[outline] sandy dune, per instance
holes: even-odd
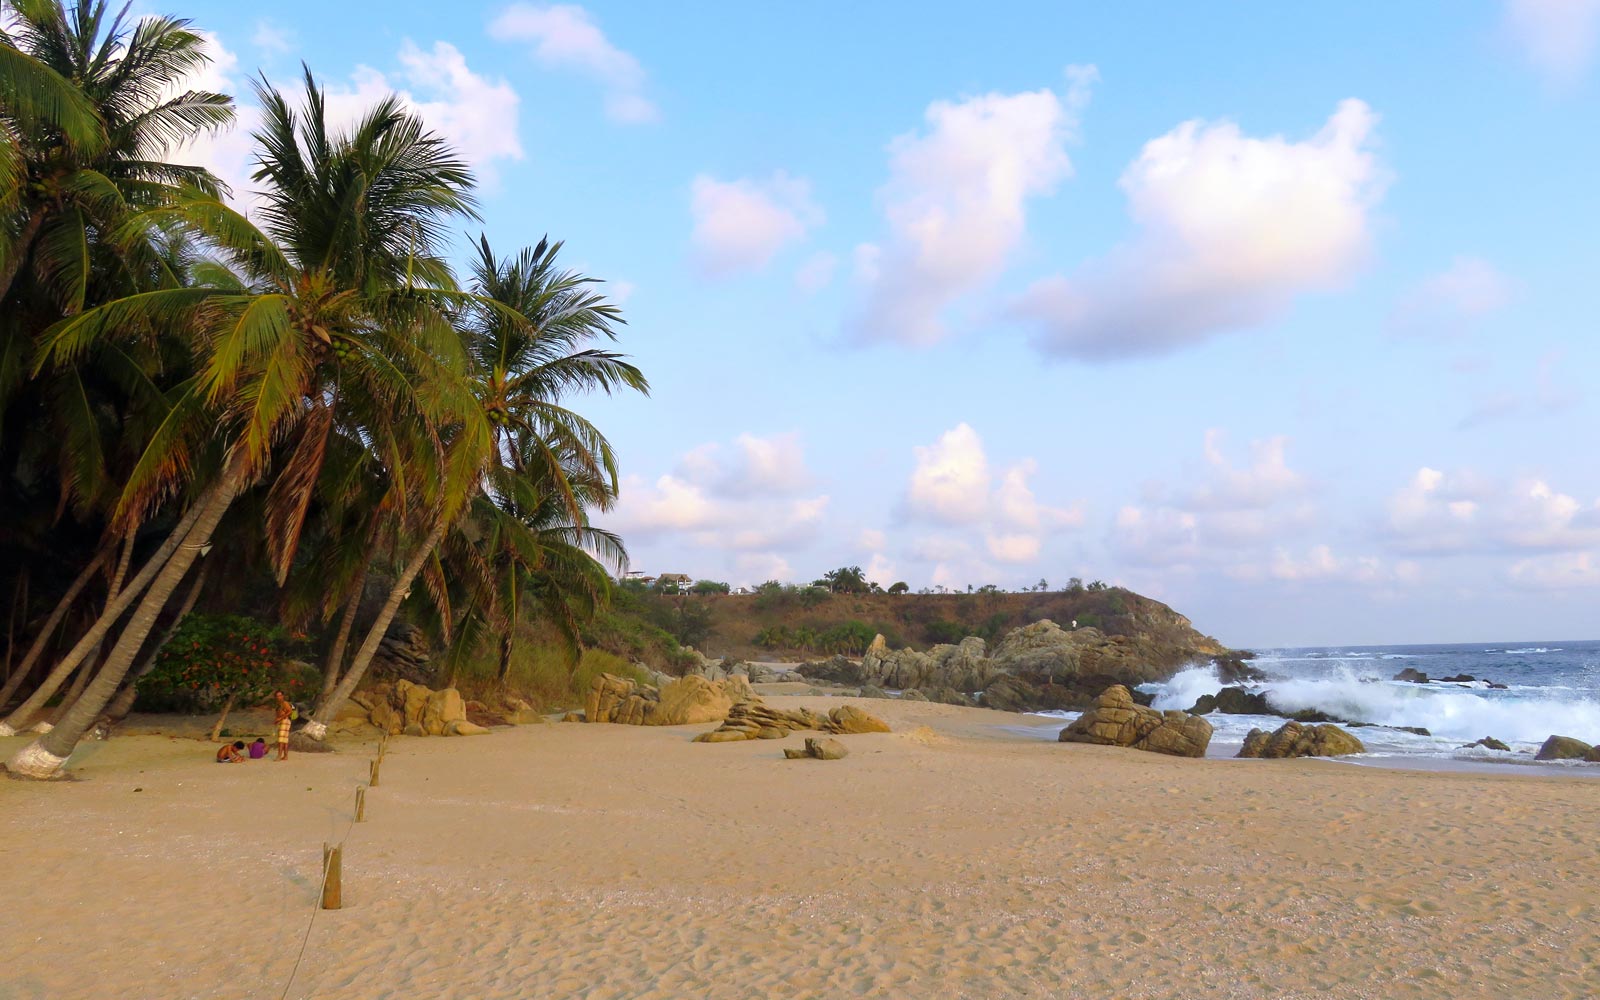
[[[1390,772],[1326,762],[1192,761],[1097,747],[1027,741],[1001,729],[1020,717],[944,705],[864,702],[893,723],[896,734],[844,737],[852,755],[842,762],[782,761],[783,741],[696,746],[688,738],[705,727],[534,726],[470,740],[396,739],[363,823],[348,832],[343,909],[318,915],[291,998],[535,998],[967,997],[1580,998],[1600,993],[1599,784],[1579,779]],[[145,735],[90,746],[76,784],[0,783],[0,861],[10,890],[0,935],[0,998],[279,998],[315,902],[322,841],[342,838],[370,754],[357,745],[340,754],[224,767],[207,763],[208,745]],[[827,707],[831,699],[782,697],[776,704]]]

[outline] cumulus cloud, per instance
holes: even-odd
[[[1511,37],[1531,64],[1554,86],[1570,86],[1586,74],[1592,64],[1600,34],[1600,0],[1506,0],[1505,23]]]
[[[656,106],[643,94],[647,75],[637,59],[611,42],[584,7],[568,4],[542,5],[515,3],[505,9],[490,25],[489,34],[498,40],[532,42],[534,59],[547,68],[573,70],[598,82],[606,90],[605,109],[609,119],[626,124],[648,123],[660,118]]]
[[[329,83],[326,90],[330,128],[339,129],[353,125],[374,103],[393,93],[431,128],[446,137],[487,182],[494,183],[494,164],[501,160],[520,160],[523,156],[518,136],[518,94],[505,80],[491,80],[472,71],[460,51],[446,42],[437,42],[427,51],[406,39],[396,55],[401,68],[396,79],[368,66],[358,66],[346,82]],[[181,160],[207,167],[231,187],[235,203],[248,210],[257,204],[250,175],[254,169],[254,142],[251,136],[261,120],[259,107],[241,101],[232,130],[203,136],[179,150]],[[182,89],[207,89],[240,96],[246,91],[237,75],[238,58],[214,36],[206,35],[214,60],[202,73],[186,80]],[[292,90],[285,94],[292,102],[297,95]]]
[[[1421,568],[1415,561],[1405,560],[1387,562],[1375,556],[1340,556],[1328,544],[1314,544],[1299,552],[1284,546],[1275,548],[1270,558],[1261,563],[1245,563],[1228,568],[1227,574],[1236,579],[1254,582],[1272,581],[1284,583],[1337,583],[1367,585],[1420,582]]]
[[[1048,89],[1014,94],[992,93],[959,101],[935,101],[925,110],[925,131],[898,136],[890,145],[890,178],[881,192],[890,233],[882,244],[864,244],[856,250],[856,274],[864,295],[849,327],[857,339],[894,341],[919,347],[938,342],[948,335],[945,313],[960,299],[989,285],[1001,272],[1025,234],[1027,201],[1048,193],[1073,172],[1066,150],[1096,74],[1093,67],[1074,67],[1063,95]]]
[[[1094,361],[1169,353],[1224,333],[1258,325],[1284,314],[1301,293],[1336,287],[1350,280],[1367,254],[1372,206],[1381,198],[1385,178],[1372,148],[1377,116],[1364,102],[1346,99],[1317,133],[1304,141],[1246,136],[1233,122],[1188,121],[1147,145],[1119,181],[1139,233],[1128,243],[1074,273],[1037,281],[1013,306],[1015,315],[1037,327],[1036,345],[1046,353]]]
[[[803,442],[797,432],[764,437],[743,433],[737,437],[730,448],[718,443],[707,443],[686,453],[679,462],[679,473],[687,478],[705,485],[720,497],[740,498],[767,496],[792,496],[806,489],[813,478],[805,463]]]
[[[1578,552],[1600,545],[1600,499],[1588,503],[1555,489],[1542,479],[1530,478],[1507,482],[1483,478],[1468,472],[1448,473],[1425,466],[1388,499],[1383,537],[1395,551],[1440,556],[1486,553]]]
[[[1202,448],[1203,464],[1195,481],[1174,485],[1155,483],[1147,486],[1143,503],[1122,505],[1115,517],[1111,533],[1112,549],[1131,564],[1149,567],[1229,570],[1258,577],[1265,575],[1259,567],[1271,550],[1314,524],[1314,508],[1308,499],[1309,483],[1287,463],[1288,437],[1276,436],[1250,442],[1248,462],[1235,464],[1224,451],[1222,431],[1211,429],[1205,433]]]
[[[906,496],[907,507],[913,514],[950,524],[969,524],[986,518],[989,512],[991,477],[986,453],[978,433],[964,422],[943,434],[934,445],[914,447],[916,462]]]
[[[1507,573],[1507,578],[1512,584],[1525,589],[1550,590],[1586,589],[1600,587],[1600,556],[1592,552],[1577,552],[1526,558],[1513,563]]]
[[[1446,335],[1464,333],[1480,318],[1501,309],[1509,303],[1514,291],[1514,282],[1484,259],[1465,256],[1456,258],[1448,268],[1425,279],[1398,302],[1390,318],[1391,329],[1400,334]]]
[[[765,180],[741,179],[722,181],[702,173],[691,184],[691,210],[695,222],[691,239],[701,269],[710,276],[725,276],[741,271],[755,271],[764,268],[785,245],[801,240],[809,229],[824,220],[822,210],[812,201],[809,182],[779,170]]]
[[[762,437],[743,433],[730,444],[714,443],[698,446],[679,457],[672,471],[651,480],[635,475],[623,477],[616,508],[604,518],[605,526],[635,540],[688,543],[705,552],[721,554],[745,582],[792,577],[782,553],[804,550],[815,541],[827,518],[830,500],[826,494],[808,495],[812,477],[805,467],[801,442],[796,434]]]
[[[1081,503],[1065,508],[1040,504],[1029,483],[1038,470],[1037,461],[1027,457],[1001,471],[997,485],[982,440],[970,425],[962,423],[943,434],[933,445],[914,447],[915,464],[905,496],[905,510],[911,518],[977,532],[989,556],[1004,563],[1023,564],[1036,561],[1048,534],[1083,525],[1085,514]],[[948,570],[958,563],[977,569],[987,567],[971,566],[972,544],[943,535],[918,539],[912,550],[917,559],[944,564]]]

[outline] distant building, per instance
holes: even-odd
[[[655,578],[655,582],[658,586],[665,587],[675,586],[683,587],[693,584],[693,579],[689,574],[675,573],[663,573]]]

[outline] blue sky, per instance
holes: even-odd
[[[954,587],[1103,578],[1165,600],[1224,641],[1241,645],[1592,638],[1600,583],[1600,472],[1593,458],[1600,274],[1596,53],[1600,0],[1296,4],[1241,3],[743,4],[312,4],[288,0],[267,8],[197,2],[173,8],[213,34],[219,56],[208,83],[240,93],[256,68],[286,84],[307,61],[345,112],[397,89],[471,158],[484,181],[484,231],[506,250],[551,233],[570,264],[609,281],[630,322],[623,342],[654,384],[651,398],[585,403],[620,450],[626,482],[611,524],[624,532],[637,568],[736,581],[809,580],[840,564],[862,564],[877,581]],[[249,143],[242,131],[192,152],[228,177],[243,178]]]

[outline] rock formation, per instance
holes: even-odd
[[[848,751],[844,744],[833,738],[806,738],[804,748],[785,748],[784,753],[786,759],[805,759],[834,760],[841,759],[848,755]]]
[[[736,674],[714,682],[696,674],[670,680],[657,688],[611,674],[601,674],[593,683],[587,700],[585,717],[588,722],[663,726],[706,723],[723,720],[735,704],[754,697],[746,677]]]
[[[1544,743],[1534,758],[1541,761],[1554,760],[1581,760],[1600,761],[1600,751],[1583,741],[1571,737],[1552,735]]]
[[[353,694],[340,711],[330,728],[331,732],[358,732],[370,727],[389,735],[440,736],[480,735],[489,732],[488,726],[470,720],[468,705],[455,688],[435,690],[403,679],[392,684],[382,683]]]
[[[1100,694],[1094,706],[1062,731],[1059,738],[1061,742],[1076,742],[1127,747],[1178,756],[1202,757],[1212,735],[1212,725],[1202,718],[1178,711],[1159,712],[1135,702],[1130,691],[1124,685],[1114,685]]]
[[[852,705],[845,705],[832,709],[825,717],[807,709],[783,710],[773,708],[758,699],[735,704],[718,730],[700,734],[694,741],[709,743],[730,742],[754,739],[780,739],[794,732],[810,730],[837,734],[886,733],[891,731],[887,723]]]
[[[1464,745],[1462,749],[1477,747],[1500,751],[1510,751],[1511,748],[1506,744],[1493,737],[1484,737],[1470,744]]]
[[[1406,667],[1391,678],[1396,681],[1416,683],[1428,683],[1429,679],[1428,675],[1411,667]]]
[[[1189,710],[1190,713],[1202,715],[1217,712],[1225,714],[1270,715],[1281,714],[1269,706],[1263,694],[1247,692],[1243,687],[1224,687],[1215,695],[1202,695]]]
[[[1366,752],[1361,741],[1345,730],[1333,724],[1307,725],[1291,721],[1270,734],[1260,729],[1252,729],[1247,736],[1237,756],[1241,758],[1286,758],[1310,756],[1320,757],[1337,756]]]

